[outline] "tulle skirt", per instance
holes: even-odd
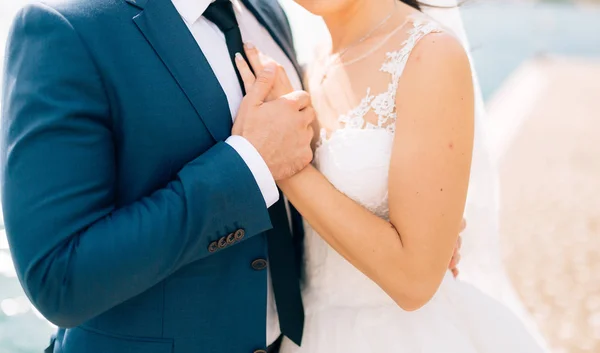
[[[338,306],[330,305],[307,313],[302,346],[297,346],[285,338],[282,344],[281,353],[452,353],[539,353],[544,352],[519,319],[509,309],[470,285],[455,279],[448,273],[433,299],[421,309],[409,313],[393,304],[368,307]]]

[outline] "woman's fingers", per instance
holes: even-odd
[[[244,49],[249,65],[254,73],[261,72],[265,66],[273,64],[277,67],[277,78],[273,90],[267,98],[267,101],[275,100],[294,91],[288,76],[283,67],[270,57],[264,54],[255,46],[250,42],[246,42],[244,45]]]
[[[451,259],[450,264],[449,262],[448,268],[451,269],[451,270],[456,268],[457,267],[456,254],[456,252]]]
[[[282,94],[286,94],[293,91],[294,90],[292,85],[286,72],[281,67],[281,71],[278,76],[280,77],[279,79],[281,83]]]
[[[456,269],[452,269],[451,271],[453,275],[454,278],[457,278],[459,275],[459,270],[455,268]]]
[[[458,263],[459,264],[461,260],[461,256],[460,253],[457,253],[454,257],[453,259],[454,263],[453,269],[454,268],[458,267]]]
[[[246,92],[249,92],[253,85],[255,81],[255,76],[248,65],[246,61],[240,53],[235,53],[235,63],[243,81]],[[257,71],[259,72],[263,70]]]
[[[460,250],[462,245],[462,241],[461,237],[459,237],[454,249],[452,257],[449,265],[448,268],[453,271],[457,269],[459,262],[460,264],[461,257]]]
[[[252,68],[254,72],[258,72],[262,71],[264,64],[261,60],[260,53],[256,47],[250,42],[246,42],[244,45],[244,49],[250,65]]]

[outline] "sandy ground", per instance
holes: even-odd
[[[526,306],[533,314],[544,335],[556,353],[600,352],[600,61],[571,59],[536,60],[535,66],[545,80],[543,86],[538,88],[537,100],[514,135],[512,141],[500,158],[501,198],[501,235],[505,261],[509,274]],[[503,119],[492,108],[489,119]],[[510,104],[510,99],[505,99],[502,104]]]

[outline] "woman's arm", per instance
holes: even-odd
[[[398,88],[396,132],[389,177],[390,222],[386,221],[374,215],[335,189],[321,173],[311,167],[278,185],[288,198],[325,241],[361,271],[374,281],[405,310],[416,310],[429,301],[441,283],[451,257],[459,231],[467,193],[473,139],[474,99],[470,68],[467,56],[459,42],[447,34],[432,34],[424,38],[414,49]]]

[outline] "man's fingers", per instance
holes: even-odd
[[[460,235],[457,240],[456,248],[459,250],[462,248],[462,238]]]
[[[314,131],[311,125],[308,125],[306,129],[306,131],[305,135],[307,140],[306,139],[306,144],[309,145],[310,145],[314,137]]]
[[[452,273],[454,278],[457,278],[459,274],[459,270],[456,268],[455,268],[451,270]]]
[[[299,111],[304,109],[309,106],[311,101],[310,96],[307,92],[303,91],[294,91],[292,92],[287,94],[283,96],[282,95],[282,99],[292,102],[294,104],[295,108],[299,110]]]
[[[246,61],[240,53],[235,53],[235,62],[238,70],[241,76],[246,92],[249,92],[254,84],[255,80],[254,74],[251,70]]]
[[[270,63],[265,66],[263,70],[262,70],[257,74],[255,82],[251,89],[247,91],[247,96],[251,103],[255,105],[262,104],[266,99],[268,95],[273,87],[275,81],[277,65]]]
[[[255,72],[259,72],[263,70],[264,69],[263,64],[260,59],[260,53],[256,47],[251,43],[247,41],[244,45],[244,49],[250,65],[254,71]]]
[[[466,220],[464,217],[461,222],[460,231],[461,232],[463,232],[466,228],[467,225]]]
[[[304,124],[311,130],[309,131],[313,131],[312,126],[312,124],[316,116],[314,108],[312,106],[308,106],[302,110],[303,116],[305,119]]]

